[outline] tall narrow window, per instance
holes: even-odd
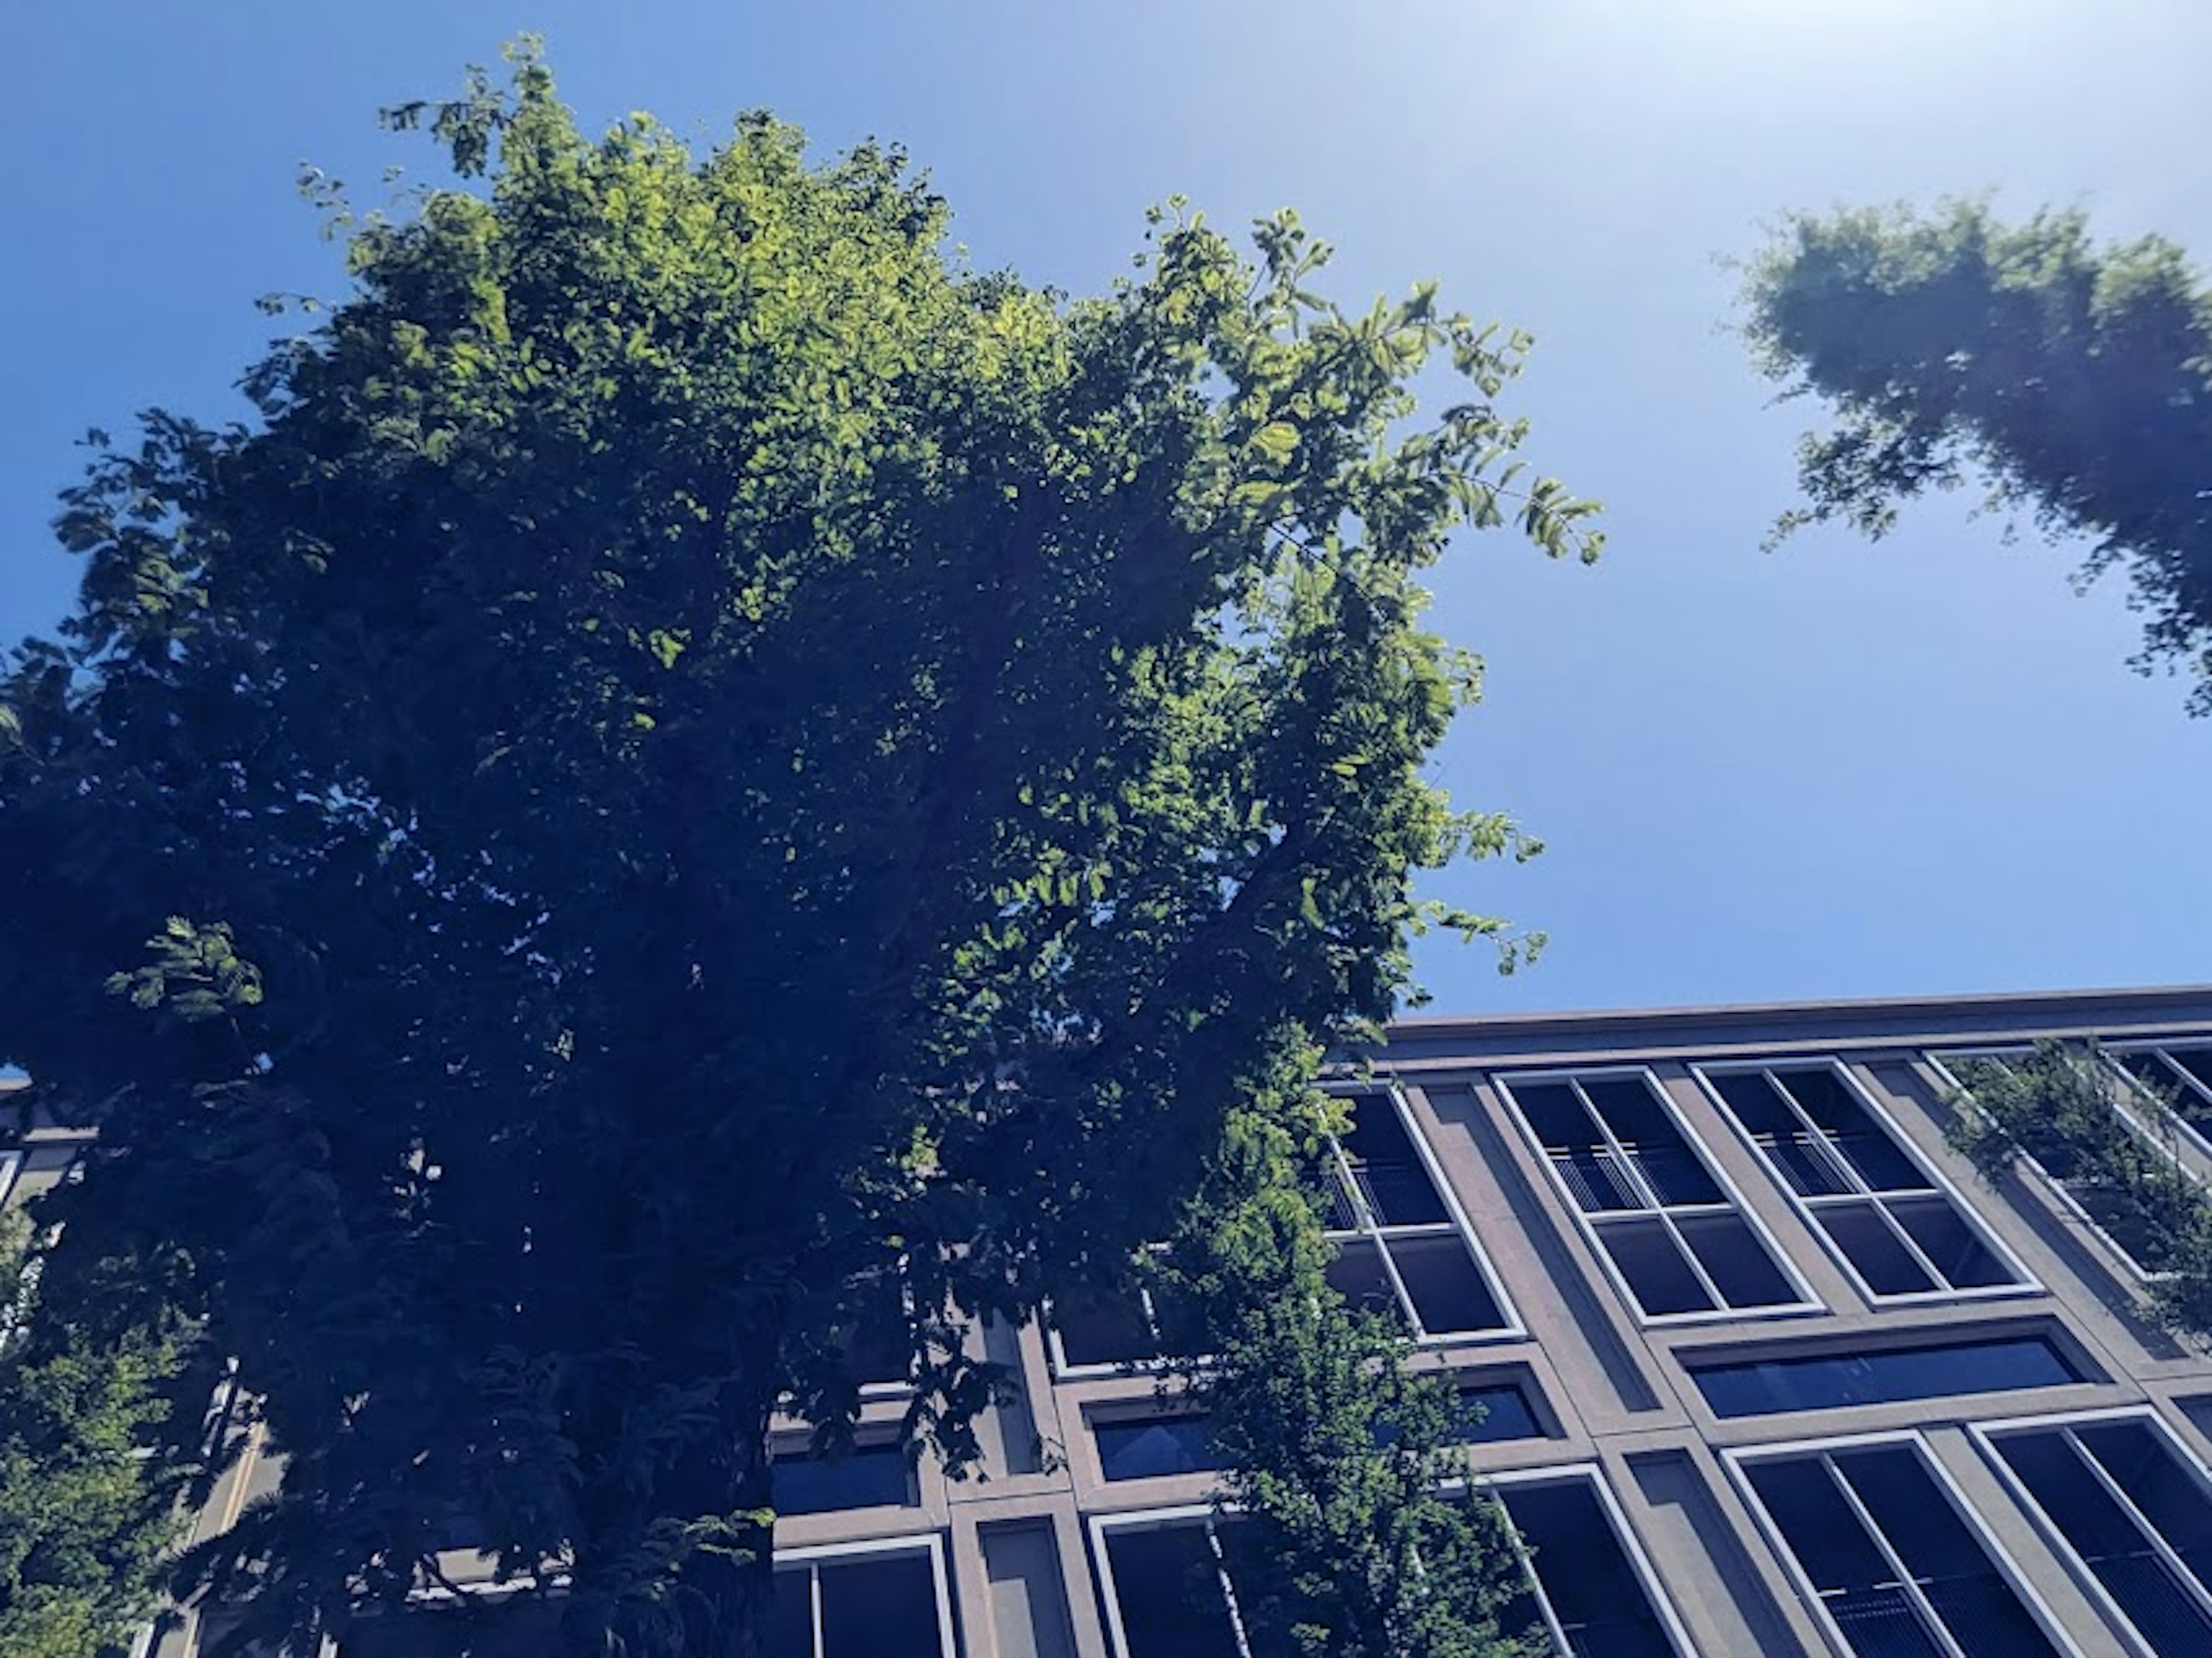
[[[1252,1658],[1215,1521],[1204,1510],[1179,1510],[1115,1523],[1093,1521],[1093,1533],[1116,1658]]]
[[[2106,1048],[2106,1057],[2136,1086],[2154,1096],[2167,1108],[2208,1154],[2212,1156],[2212,1042],[2165,1043],[2154,1047]]]
[[[1644,1563],[1634,1552],[1611,1500],[1591,1473],[1579,1471],[1563,1478],[1552,1472],[1534,1478],[1499,1479],[1492,1489],[1528,1552],[1528,1593],[1499,1618],[1501,1628],[1510,1631],[1538,1624],[1549,1634],[1553,1652],[1565,1658],[1680,1658],[1685,1651]]]
[[[1522,1333],[1522,1327],[1498,1277],[1395,1090],[1369,1088],[1343,1092],[1353,1106],[1353,1123],[1343,1136],[1326,1138],[1309,1173],[1322,1191],[1329,1238],[1338,1252],[1327,1270],[1329,1281],[1349,1303],[1389,1315],[1418,1341],[1443,1341]],[[1145,1363],[1190,1347],[1189,1313],[1157,1289],[1146,1288],[1124,1297],[1080,1295],[1056,1297],[1049,1322],[1055,1367],[1061,1371]]]
[[[2045,1184],[2060,1206],[2108,1249],[2136,1279],[2148,1282],[2170,1269],[2172,1244],[2170,1230],[2148,1216],[2132,1182],[2118,1182],[2100,1173],[2094,1156],[2085,1160],[2078,1136],[2063,1122],[2045,1121],[2021,1125],[2018,1137],[2025,1168]],[[2168,1140],[2128,1109],[2117,1085],[2110,1121],[2099,1126],[2097,1144],[2111,1141],[2128,1147],[2143,1164],[2180,1172]],[[1934,1052],[1927,1056],[1940,1077],[1954,1086],[1970,1089],[1981,1066],[2012,1073],[2030,1050],[2014,1048]]]
[[[1811,1295],[1753,1222],[1647,1071],[1499,1078],[1500,1088],[1547,1163],[1555,1183],[1625,1294],[1648,1321],[1692,1319],[1745,1311],[1795,1309],[1812,1304]]]
[[[1368,1089],[1348,1094],[1355,1115],[1348,1133],[1327,1143],[1319,1175],[1329,1204],[1329,1236],[1339,1251],[1328,1272],[1331,1281],[1349,1301],[1389,1313],[1418,1339],[1517,1333],[1519,1326],[1492,1270],[1413,1126],[1403,1102],[1392,1089]]]
[[[765,1658],[955,1658],[950,1604],[941,1554],[934,1538],[891,1545],[779,1553],[761,1649]]]
[[[1964,1202],[1838,1065],[1824,1060],[1769,1066],[1698,1067],[1701,1078],[1872,1300],[1885,1301],[2008,1290],[2033,1284],[2024,1268],[1998,1245]]]
[[[2154,1416],[2136,1415],[1991,1427],[1977,1431],[2047,1532],[2100,1592],[2106,1606],[2144,1649],[2161,1658],[2200,1658],[2212,1651],[2212,1491],[2204,1472]]]
[[[1937,1477],[1915,1441],[1887,1441],[1821,1448],[1738,1455],[1736,1466],[1819,1609],[1847,1650],[1863,1658],[2059,1658],[2060,1651],[2033,1616],[2005,1570],[1946,1482]]]

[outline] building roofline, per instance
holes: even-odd
[[[1614,1029],[1650,1031],[1677,1026],[1754,1025],[1794,1020],[1869,1017],[1951,1018],[1978,1011],[2031,1013],[2045,1010],[2088,1012],[2108,1007],[2148,1012],[2166,1006],[2201,1006],[2212,1003],[2212,983],[2130,987],[1957,993],[1574,1011],[1419,1016],[1392,1020],[1386,1029],[1390,1038],[1491,1037],[1573,1031],[1593,1034]]]

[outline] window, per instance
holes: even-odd
[[[1839,1066],[1826,1060],[1772,1066],[1698,1067],[1698,1074],[1872,1302],[2034,1288],[2032,1278]]]
[[[2138,1088],[2146,1090],[2171,1108],[2176,1120],[2191,1133],[2208,1155],[2212,1155],[2212,1043],[2200,1042],[2105,1050],[2109,1060]]]
[[[1731,1461],[1814,1606],[1845,1649],[1861,1658],[2021,1658],[2061,1654],[2021,1593],[2014,1570],[1984,1537],[1964,1503],[1929,1462],[1916,1437],[1733,1455]]]
[[[1528,1588],[1500,1613],[1500,1627],[1509,1632],[1540,1628],[1548,1633],[1554,1658],[1686,1658],[1691,1649],[1608,1492],[1590,1467],[1501,1476],[1486,1490],[1503,1505],[1526,1550]],[[1255,1658],[1233,1576],[1235,1521],[1223,1521],[1201,1507],[1093,1519],[1092,1533],[1115,1658]]]
[[[1576,1470],[1563,1477],[1558,1473],[1498,1479],[1492,1487],[1529,1552],[1530,1587],[1526,1596],[1501,1615],[1501,1627],[1510,1631],[1539,1623],[1549,1632],[1554,1653],[1567,1658],[1677,1658],[1689,1649],[1606,1488],[1591,1470]]]
[[[1340,1252],[1328,1268],[1329,1279],[1348,1302],[1385,1312],[1401,1322],[1416,1339],[1519,1332],[1518,1322],[1395,1090],[1370,1088],[1345,1095],[1353,1105],[1353,1124],[1343,1137],[1328,1141],[1318,1173],[1328,1200],[1329,1235]]]
[[[2204,1471],[2153,1415],[2135,1413],[2069,1421],[1991,1425],[1976,1434],[2034,1515],[2143,1651],[2162,1658],[2197,1658],[2212,1650],[2212,1490]]]
[[[1812,1305],[1810,1293],[1781,1259],[1678,1116],[1654,1077],[1639,1070],[1500,1078],[1500,1088],[1618,1285],[1648,1321],[1697,1318],[1743,1311],[1793,1309]]]
[[[779,1552],[767,1625],[762,1634],[763,1658],[954,1658],[956,1651],[945,1570],[938,1540],[932,1539],[827,1550]]]
[[[1220,1463],[1207,1439],[1205,1417],[1198,1412],[1102,1419],[1092,1424],[1103,1477],[1109,1482],[1206,1472],[1218,1468]]]
[[[895,1442],[857,1445],[841,1455],[830,1456],[803,1450],[776,1455],[772,1463],[772,1495],[776,1511],[781,1515],[797,1515],[872,1506],[909,1506],[916,1502],[913,1476],[905,1451]]]
[[[1311,1173],[1322,1189],[1329,1236],[1339,1253],[1327,1271],[1330,1282],[1350,1303],[1382,1312],[1424,1342],[1523,1333],[1499,1281],[1394,1090],[1372,1088],[1346,1092],[1354,1108],[1353,1125],[1342,1138],[1328,1139]],[[1083,1291],[1054,1298],[1048,1339],[1058,1371],[1147,1363],[1190,1342],[1186,1312],[1156,1287],[1127,1297]]]
[[[1894,1402],[2078,1383],[2086,1379],[2046,1336],[2029,1335],[1923,1345],[1875,1351],[1838,1352],[1691,1366],[1691,1376],[1715,1415],[1723,1418]]]
[[[2052,1193],[2061,1206],[2113,1254],[2136,1278],[2147,1283],[2165,1271],[2171,1245],[2165,1229],[2149,1223],[2136,1192],[2095,1175],[2093,1166],[2085,1166],[2080,1142],[2060,1123],[2030,1124],[2018,1133],[2024,1163]],[[1961,1050],[1927,1055],[1942,1080],[1961,1088],[1977,1066],[1989,1066],[2010,1073],[2030,1050]],[[2172,1164],[2172,1152],[2116,1099],[2109,1133],[2132,1136],[2142,1156]]]
[[[1121,1521],[1093,1520],[1092,1529],[1103,1600],[1116,1658],[1249,1658],[1248,1643],[1216,1526],[1206,1509],[1175,1510]]]
[[[1157,1286],[1142,1286],[1128,1296],[1083,1289],[1053,1298],[1047,1327],[1048,1345],[1056,1371],[1150,1363],[1176,1349],[1194,1346],[1188,1313],[1170,1293]]]
[[[427,1597],[406,1610],[363,1619],[339,1647],[339,1658],[531,1658],[559,1649],[560,1603],[535,1594],[472,1594]],[[202,1650],[213,1647],[216,1631],[204,1627],[198,1645]]]
[[[1519,1383],[1505,1382],[1462,1388],[1459,1398],[1474,1420],[1462,1437],[1466,1443],[1489,1443],[1546,1436],[1524,1388]]]

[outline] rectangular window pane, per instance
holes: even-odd
[[[1674,1658],[1674,1649],[1642,1580],[1620,1542],[1591,1483],[1586,1478],[1565,1480],[1504,1485],[1495,1492],[1531,1552],[1532,1575],[1577,1658]]]
[[[931,1556],[925,1552],[860,1555],[820,1561],[822,1658],[948,1658],[943,1652],[935,1572]]]
[[[1942,1288],[1913,1255],[1874,1201],[1824,1206],[1813,1212],[1817,1223],[1826,1230],[1874,1295],[1885,1296],[1924,1293]]]
[[[1204,1416],[1187,1415],[1096,1423],[1093,1430],[1103,1476],[1109,1481],[1159,1477],[1209,1471],[1220,1465],[1207,1439]]]
[[[1543,1436],[1543,1431],[1527,1395],[1519,1385],[1509,1383],[1464,1389],[1460,1400],[1471,1417],[1479,1416],[1462,1436],[1465,1443],[1498,1442]]]
[[[1941,1648],[1917,1612],[1892,1564],[1861,1524],[1823,1458],[1753,1462],[1747,1470],[1752,1486],[1825,1607],[1854,1652],[1869,1658],[1925,1655],[1927,1658],[1945,1658]]]
[[[1103,1533],[1126,1649],[1122,1658],[1238,1658],[1237,1645],[1206,1530],[1200,1523],[1187,1523],[1149,1528],[1115,1527]]]
[[[1462,1239],[1455,1233],[1437,1236],[1389,1238],[1384,1244],[1411,1299],[1423,1330],[1431,1335],[1497,1329],[1505,1325],[1504,1315]]]
[[[1943,1640],[1965,1658],[2019,1658],[2057,1653],[1999,1565],[1913,1447],[1891,1442],[1753,1461],[1745,1468],[1752,1489],[1854,1654],[1864,1658],[1947,1654]]]
[[[1051,1318],[1065,1361],[1070,1366],[1133,1363],[1158,1357],[1158,1345],[1145,1319],[1142,1306],[1133,1295],[1119,1297],[1089,1291],[1076,1291],[1054,1299]]]
[[[1886,1206],[1914,1244],[1945,1278],[1951,1288],[1987,1287],[2011,1283],[2012,1274],[1951,1205],[1940,1197],[1901,1200]]]
[[[1597,1236],[1614,1262],[1636,1302],[1646,1314],[1656,1316],[1714,1310],[1714,1300],[1698,1279],[1686,1254],[1660,1220],[1612,1221],[1596,1229]]]
[[[1346,1162],[1377,1223],[1384,1226],[1445,1224],[1449,1218],[1448,1209],[1399,1114],[1394,1097],[1385,1091],[1355,1096],[1353,1126],[1340,1143]]]
[[[1933,1190],[1933,1183],[1861,1100],[1828,1066],[1777,1068],[1771,1073],[1803,1112],[1825,1134],[1834,1149],[1870,1191]]]
[[[1402,1323],[1395,1291],[1382,1261],[1379,1246],[1366,1238],[1340,1242],[1337,1255],[1326,1267],[1326,1278],[1352,1308],[1377,1313]]]
[[[1697,1366],[1690,1372],[1710,1408],[1723,1418],[1825,1409],[2080,1383],[2085,1377],[2046,1337],[2023,1336],[1899,1348],[1883,1351],[1826,1354]]]
[[[915,1501],[910,1472],[904,1451],[896,1445],[858,1447],[839,1458],[807,1455],[777,1457],[773,1463],[773,1496],[777,1512],[785,1515],[802,1515],[870,1506],[909,1504]]]
[[[2175,1454],[2165,1435],[2143,1418],[2129,1421],[2004,1432],[1991,1441],[2001,1459],[2019,1479],[2046,1519],[2160,1658],[2197,1658],[2212,1650],[2212,1587],[2204,1576],[2208,1538],[2212,1538],[2212,1503]],[[2180,1558],[2177,1562],[2157,1546],[2161,1542]]]
[[[1792,1304],[1798,1297],[1747,1221],[1737,1214],[1680,1217],[1676,1224],[1683,1239],[1729,1307],[1743,1309]]]

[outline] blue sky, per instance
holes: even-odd
[[[952,202],[975,263],[1087,291],[1124,270],[1148,204],[1179,190],[1224,225],[1289,203],[1340,247],[1335,288],[1351,300],[1434,276],[1457,307],[1533,330],[1540,343],[1522,393],[1538,464],[1607,503],[1612,550],[1597,569],[1553,567],[1504,535],[1468,540],[1437,574],[1438,626],[1489,659],[1491,696],[1449,742],[1443,774],[1465,804],[1512,808],[1551,845],[1534,865],[1446,877],[1437,890],[1552,932],[1537,969],[1501,982],[1479,952],[1425,945],[1419,960],[1439,1011],[1504,1011],[2212,980],[2198,904],[2212,805],[2212,726],[2185,718],[2179,685],[2127,672],[2135,630],[2115,586],[2075,598],[2065,555],[1940,504],[1879,547],[1825,532],[1762,554],[1762,529],[1791,499],[1791,445],[1807,411],[1776,406],[1727,330],[1734,282],[1717,264],[1787,210],[1993,191],[2001,209],[2079,203],[2110,235],[2165,232],[2212,261],[2201,72],[2212,58],[2212,9],[2185,0],[1395,0],[1067,3],[629,0],[627,4],[401,0],[346,8],[227,0],[209,6],[21,7],[0,51],[0,136],[14,157],[0,295],[15,331],[0,415],[0,638],[52,625],[75,577],[46,528],[81,432],[156,403],[209,416],[234,410],[230,386],[272,327],[249,303],[267,291],[338,292],[336,258],[291,187],[304,157],[375,197],[386,163],[428,169],[428,147],[375,131],[379,104],[445,93],[517,29],[544,32],[565,93],[593,125],[640,108],[706,140],[740,106],[770,106],[833,150],[870,134],[904,142]]]

